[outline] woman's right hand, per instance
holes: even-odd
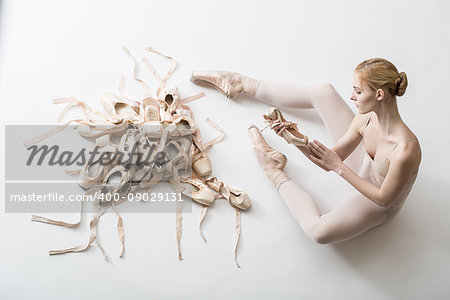
[[[282,136],[284,131],[286,130],[286,123],[284,122],[273,122],[275,123],[271,124],[271,129],[274,130],[277,135]]]

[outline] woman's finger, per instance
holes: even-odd
[[[318,141],[316,140],[313,141],[321,148],[321,149],[325,151],[327,148],[327,147]]]
[[[311,152],[318,156],[319,157],[321,157],[322,154],[314,148],[311,146],[310,148]]]
[[[312,155],[310,155],[308,156],[312,159],[311,160],[320,164],[322,164],[322,161],[321,160],[317,158]]]
[[[272,124],[271,127],[271,129],[276,130],[278,128],[279,124]]]
[[[323,152],[323,148],[322,150],[315,142],[311,143],[310,142],[311,147],[318,152],[321,153]]]

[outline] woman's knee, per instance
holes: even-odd
[[[323,98],[328,98],[333,97],[337,95],[338,95],[338,93],[334,86],[330,83],[321,83],[320,86],[321,94],[325,97]]]
[[[315,243],[322,244],[327,244],[331,243],[331,231],[325,226],[319,223],[318,223],[305,230],[305,232]]]
[[[340,97],[337,91],[331,83],[321,83],[316,86],[316,92],[313,101],[329,101],[334,99],[341,98]]]

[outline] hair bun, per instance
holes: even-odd
[[[405,94],[407,85],[407,77],[405,72],[400,72],[399,74],[399,78],[396,79],[395,83],[396,89],[395,93],[397,96],[401,96]]]

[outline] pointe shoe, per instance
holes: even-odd
[[[127,170],[125,168],[123,165],[116,165],[109,171],[102,182],[102,186],[109,188],[113,195],[115,194],[126,195],[130,191],[132,179],[135,171],[134,167]],[[111,183],[110,180],[115,174],[120,174],[120,183],[116,184]]]
[[[223,71],[192,71],[191,81],[197,84],[209,84],[211,85],[220,91],[227,97],[231,99],[235,97],[243,92],[243,88],[242,84],[234,86],[230,83],[230,79],[237,73],[233,72]]]
[[[178,171],[179,170],[186,170],[192,165],[191,157],[189,152],[185,152],[182,146],[175,140],[170,140],[166,145],[163,150],[167,159],[168,163],[170,164],[168,168],[166,167],[165,177],[173,176],[172,172],[172,168],[174,168]]]
[[[257,151],[261,152],[264,156],[264,160],[260,163],[266,173],[278,189],[279,185],[284,181],[288,179],[288,176],[282,171],[287,163],[287,159],[285,155],[275,150],[267,144],[260,131],[255,125],[251,125],[248,130],[255,152]],[[273,164],[270,167],[269,164]]]
[[[193,135],[196,131],[197,129],[193,121],[189,118],[185,116],[181,116],[177,118],[169,125],[169,136],[172,137],[179,137],[189,135]]]
[[[169,114],[171,116],[173,116],[177,114],[177,110],[180,108],[181,104],[181,98],[177,88],[175,86],[168,84],[166,84],[162,89],[158,91],[157,95],[160,100],[162,100],[164,105],[163,110]],[[167,119],[169,117],[167,117],[163,119]]]
[[[215,193],[204,183],[202,179],[195,175],[195,173],[191,173],[193,174],[192,178],[180,178],[180,183],[184,183],[181,193],[189,197],[193,200],[199,203],[204,205],[209,206],[214,202],[215,198]],[[173,185],[175,181],[172,179],[168,181]],[[185,188],[188,186],[188,189]]]
[[[230,197],[229,201],[235,206],[242,210],[247,210],[251,205],[251,200],[247,193],[244,191],[238,188],[231,185],[226,185],[226,187],[230,193]]]
[[[192,165],[192,169],[201,177],[205,177],[211,175],[212,173],[212,167],[211,162],[208,155],[204,152],[199,150],[194,143],[194,153],[192,161],[193,161]]]
[[[246,192],[238,188],[231,185],[228,185],[224,183],[219,181],[216,177],[210,177],[205,180],[207,185],[213,190],[220,194],[233,206],[238,208],[242,210],[247,210],[251,205],[251,200]]]
[[[78,183],[81,187],[85,189],[89,189],[91,187],[95,184],[101,182],[101,177],[103,174],[104,167],[99,164],[95,163],[96,166],[94,166],[94,163],[90,165],[89,164],[85,164],[81,169],[79,175]],[[95,169],[95,171],[91,173],[91,168]]]
[[[149,97],[143,100],[144,108],[145,122],[161,121],[160,114],[160,106],[153,98]]]
[[[264,113],[264,117],[267,123],[271,124],[277,122],[284,123],[286,130],[283,131],[282,136],[288,143],[297,146],[306,146],[308,143],[308,137],[298,132],[297,124],[290,122],[286,122],[281,113],[279,109],[272,107]]]
[[[126,102],[122,101],[119,97],[111,93],[107,93],[99,100],[104,108],[117,123],[123,120],[127,123],[136,124],[140,122],[139,114],[133,109],[131,105]]]
[[[133,165],[137,163],[138,157],[138,153],[134,152],[139,147],[136,143],[135,134],[136,133],[130,130],[122,135],[117,151],[123,154],[122,161],[121,163],[124,164],[129,165]]]

